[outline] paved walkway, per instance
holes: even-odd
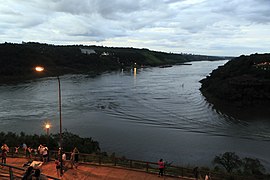
[[[61,179],[66,180],[78,180],[76,179],[83,180],[157,180],[159,179],[174,180],[176,179],[185,180],[181,178],[163,177],[159,177],[155,174],[151,174],[149,173],[131,170],[119,168],[94,165],[90,165],[80,164],[76,170],[76,168],[72,169],[69,169],[66,171]],[[55,177],[57,177],[57,174],[54,162],[53,161],[42,165],[41,170],[43,174]],[[8,158],[6,163],[17,167],[22,167],[25,162],[26,164],[27,160],[28,159],[22,158]]]

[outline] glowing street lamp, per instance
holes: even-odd
[[[44,67],[38,66],[36,66],[35,69],[37,72],[41,72],[44,71]]]
[[[48,122],[45,126],[46,132],[47,132],[47,136],[49,136],[49,134],[50,124]]]
[[[57,76],[58,84],[58,97],[59,113],[59,119],[60,127],[59,131],[60,131],[59,135],[60,143],[59,141],[60,151],[60,158],[59,156],[60,162],[60,173],[62,177],[63,172],[63,168],[62,151],[62,112],[61,108],[62,110],[61,103],[61,85],[59,76]],[[37,72],[41,72],[45,71],[44,67],[40,66],[36,66],[35,69]]]

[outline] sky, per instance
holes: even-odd
[[[60,45],[72,45],[76,44],[91,45],[99,45],[111,47],[124,47],[145,48],[158,51],[178,53],[186,53],[223,56],[231,56],[248,55],[254,53],[269,53],[270,49],[270,0],[0,0],[0,43],[9,42],[15,43],[28,42],[36,42]]]

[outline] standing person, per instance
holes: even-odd
[[[2,154],[2,163],[5,164],[6,164],[6,160],[7,154],[9,151],[9,146],[8,148],[7,144],[3,144],[2,148],[1,146]]]
[[[196,167],[193,169],[193,173],[196,180],[198,180],[199,176],[199,172],[198,167]]]
[[[207,172],[205,178],[205,180],[211,180],[210,173],[211,172]]]
[[[74,165],[76,168],[75,161],[75,152],[73,151],[71,152],[70,161],[71,166],[72,170]]]
[[[158,163],[159,169],[159,176],[163,176],[165,166],[165,162],[164,164],[163,159],[160,159]]]
[[[43,158],[43,162],[46,163],[48,160],[48,149],[44,144],[42,154]]]
[[[26,151],[26,156],[30,159],[32,159],[32,153],[31,155],[32,151],[32,148],[30,147],[28,147]]]
[[[22,145],[22,147],[24,151],[25,156],[27,157],[27,146],[24,142]]]
[[[79,159],[79,152],[76,146],[73,150],[73,151],[75,154],[75,162],[78,163]]]
[[[37,149],[33,149],[35,158],[33,159],[37,160],[38,150]]]
[[[15,148],[15,154],[18,154],[18,151],[20,147],[18,146],[16,147]]]
[[[43,147],[41,143],[38,148],[38,152],[40,157],[40,161],[43,161]]]
[[[57,174],[58,178],[60,175],[60,171],[61,165],[59,161],[59,159],[58,161],[56,158],[55,163]]]

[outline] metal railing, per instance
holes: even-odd
[[[7,177],[8,175],[10,180],[14,180],[16,178],[22,178],[23,174],[25,173],[25,169],[18,167],[7,164],[0,163],[0,166],[7,167],[8,167],[8,172]],[[43,174],[45,176],[49,179],[55,180],[59,180],[61,179],[57,178],[47,175]]]
[[[148,173],[152,173],[157,174],[159,170],[158,169],[158,163],[154,162],[149,162],[145,161],[122,158],[100,154],[91,154],[79,153],[79,159],[80,159],[79,163],[87,165],[92,164],[105,166],[123,168],[127,168],[132,170],[143,171]],[[234,174],[231,174],[223,172],[214,172],[210,170],[212,180],[253,180],[258,179],[263,180],[270,179],[270,177],[266,175],[256,176],[242,176]],[[169,164],[165,164],[164,174],[168,176],[177,177],[183,177],[192,178],[194,177],[193,168],[188,168]],[[49,156],[51,160],[58,159],[58,151],[53,151],[49,151]],[[20,153],[16,154],[10,151],[9,156],[14,157],[21,157],[26,155],[24,153]],[[200,170],[201,177],[204,177],[207,172],[210,172],[206,170]],[[70,153],[66,152],[67,159],[70,159]],[[33,158],[39,158],[39,156],[32,155]]]
[[[158,167],[158,163],[156,162],[149,162],[145,161],[122,158],[100,154],[88,154],[80,153],[79,156],[79,163],[87,165],[88,164],[102,165],[103,166],[123,168],[139,171],[143,171],[149,173],[157,174],[159,170]],[[194,178],[193,168],[189,168],[167,164],[165,162],[165,166],[164,173],[166,176],[188,178]],[[263,180],[270,179],[269,176],[242,176],[233,174],[223,173],[219,173],[210,171],[212,180],[256,180],[254,179]],[[58,151],[50,151],[50,157],[54,159],[57,159],[58,155],[57,156]],[[200,170],[200,174],[203,179],[204,179],[204,177],[209,171],[204,170]],[[67,152],[66,153],[67,159],[69,159],[71,153]]]

